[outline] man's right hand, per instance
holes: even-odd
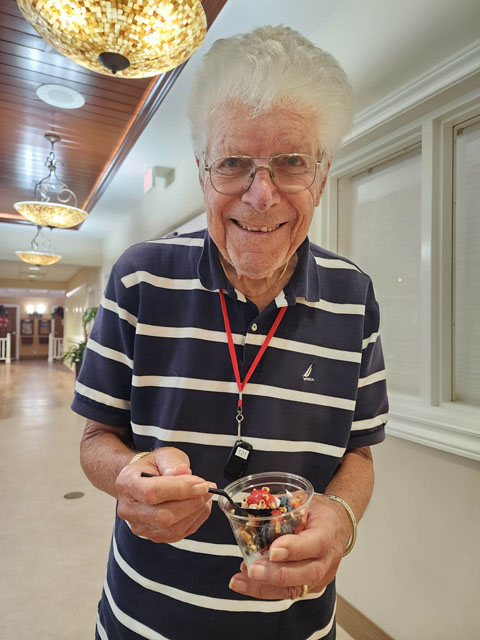
[[[178,541],[195,532],[210,515],[212,504],[212,497],[207,488],[216,486],[197,476],[192,475],[189,458],[184,452],[172,447],[162,447],[143,457],[134,463],[126,465],[120,472],[115,483],[118,500],[117,512],[120,517],[127,521],[133,533],[158,543],[163,542],[169,543]],[[151,473],[155,477],[142,477],[141,472]]]

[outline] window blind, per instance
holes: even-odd
[[[452,336],[453,340],[452,377],[452,398],[459,402],[480,406],[480,121],[469,126],[456,128],[454,161],[455,179],[454,199],[453,234],[453,319]]]
[[[374,167],[360,174],[341,178],[338,184],[338,252],[352,259],[367,273],[372,277],[381,312],[381,330],[389,390],[416,396],[420,396],[420,245],[421,171],[421,152],[417,149]]]

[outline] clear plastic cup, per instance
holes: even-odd
[[[225,487],[225,491],[239,504],[255,490],[265,490],[276,498],[277,506],[270,516],[255,516],[253,511],[248,517],[235,514],[234,509],[228,500],[221,495],[218,500],[218,504],[227,517],[247,567],[251,566],[259,558],[268,558],[271,544],[279,537],[286,534],[297,534],[305,528],[307,519],[308,507],[314,491],[313,487],[309,481],[302,477],[294,474],[283,472],[267,472],[247,476],[239,479]],[[286,510],[280,507],[285,506]]]

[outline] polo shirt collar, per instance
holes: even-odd
[[[294,273],[284,290],[287,300],[289,304],[295,304],[297,298],[303,298],[310,302],[318,302],[320,299],[320,282],[317,264],[313,255],[310,242],[307,235],[304,241],[297,250],[297,265]]]
[[[311,250],[310,242],[307,236],[297,251],[298,260],[295,272],[284,290],[288,305],[296,304],[296,298],[304,298],[310,302],[316,302],[320,300],[320,282],[315,258]],[[207,289],[213,291],[223,289],[230,295],[244,301],[245,297],[239,291],[235,290],[226,276],[220,263],[218,249],[206,229],[205,231],[204,244],[197,270],[198,276],[202,285]]]
[[[208,230],[205,230],[204,243],[197,269],[198,276],[202,285],[207,289],[211,291],[215,291],[220,289],[227,290],[227,292],[232,293],[234,289],[225,274],[220,262],[218,249],[208,233]]]

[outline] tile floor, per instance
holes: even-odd
[[[115,508],[115,500],[92,487],[81,471],[78,459],[78,446],[84,420],[69,410],[69,405],[73,391],[74,377],[63,365],[55,362],[51,365],[40,361],[0,364],[0,426],[2,441],[0,453],[0,481],[2,489],[2,530],[0,534],[1,561],[0,584],[0,638],[7,640],[93,640],[96,605],[101,591]],[[81,499],[66,500],[64,494],[74,491],[84,492]],[[338,640],[354,640],[339,627],[337,635]]]

